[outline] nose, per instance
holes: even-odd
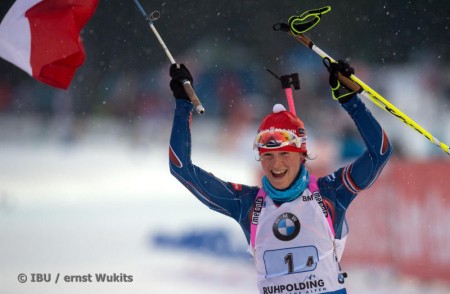
[[[283,165],[281,155],[280,157],[277,153],[273,158],[272,164],[274,168],[275,168],[279,167]]]

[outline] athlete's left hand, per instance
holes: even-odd
[[[348,78],[354,73],[354,68],[352,67],[346,62],[342,60],[338,60],[338,62],[332,62],[328,59],[323,61],[328,70],[330,74],[329,79],[329,83],[332,91],[332,95],[333,99],[337,100],[341,103],[347,102],[356,92],[348,88],[339,81],[338,77],[338,73],[340,73],[344,76]]]

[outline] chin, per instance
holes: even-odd
[[[290,185],[281,183],[277,184],[273,184],[272,182],[272,186],[278,190],[283,190],[289,187],[289,186]]]

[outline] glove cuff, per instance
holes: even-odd
[[[341,84],[338,80],[337,83],[336,87],[331,87],[331,90],[333,99],[339,101],[340,103],[344,103],[348,101],[356,92],[349,89],[342,85]]]
[[[341,105],[342,104],[346,103],[354,97],[356,96],[356,92],[352,92],[350,93],[349,93],[345,95],[338,99],[338,101]]]

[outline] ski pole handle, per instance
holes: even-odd
[[[356,92],[357,93],[361,93],[363,90],[362,86],[360,86],[360,85],[349,78],[343,75],[339,72],[338,75],[338,80],[346,87],[351,90]]]
[[[185,91],[188,96],[193,104],[197,113],[201,115],[205,113],[205,110],[201,103],[192,86],[189,80],[183,80],[182,83]]]
[[[344,76],[338,77],[341,82],[346,86],[356,91],[379,107],[392,115],[405,124],[418,132],[426,138],[432,143],[439,147],[448,155],[450,155],[450,147],[436,138],[421,126],[401,111],[386,99],[379,94],[354,75],[352,74],[349,79]],[[289,33],[298,41],[316,53],[322,58],[328,57],[332,62],[336,61],[313,43],[309,38],[302,34],[297,35],[291,32]],[[360,88],[359,90],[353,88],[353,83],[357,84]],[[351,80],[347,86],[347,80]]]
[[[291,34],[294,38],[305,46],[314,51],[323,58],[327,57],[328,58],[329,58],[331,62],[336,62],[333,58],[321,50],[316,46],[315,45],[313,41],[303,34],[299,34],[297,35],[291,32]],[[343,85],[349,89],[358,93],[361,93],[363,90],[362,86],[357,83],[351,79],[345,76],[340,73],[338,73],[338,79]]]

